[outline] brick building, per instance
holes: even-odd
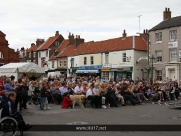
[[[19,62],[19,53],[15,52],[14,49],[9,48],[9,46],[8,42],[5,37],[7,36],[1,31],[0,32],[0,66],[13,62]]]

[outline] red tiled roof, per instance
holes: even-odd
[[[125,50],[132,49],[133,47],[133,36],[129,36],[131,37],[122,38],[122,37],[106,40],[105,41],[91,42],[89,46],[87,47],[85,51],[82,52],[82,54],[87,54],[96,53],[112,51]],[[140,37],[139,36],[135,36],[135,49],[138,50],[147,50],[147,45],[145,41]]]
[[[57,49],[56,51],[59,52],[61,52],[65,49],[69,42],[70,41],[66,39],[66,40],[63,41]],[[56,60],[56,57],[53,53],[49,60]]]
[[[90,43],[91,42],[87,42],[80,44],[75,50],[75,45],[68,45],[66,49],[56,57],[60,57],[73,56],[81,54]]]
[[[141,38],[143,37],[137,36],[135,38],[135,49],[138,50],[142,50],[147,51],[148,50],[148,46],[146,42]]]
[[[34,53],[37,49],[37,47],[38,46],[34,45],[32,46],[28,49],[25,51],[28,52],[34,51]]]
[[[58,36],[49,37],[49,39],[43,43],[39,48],[38,46],[38,50],[43,50],[48,49],[48,47],[61,35],[56,35]]]

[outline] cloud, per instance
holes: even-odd
[[[169,7],[172,12],[172,16],[177,16],[181,14],[180,11],[181,0],[164,1],[166,0],[153,0],[149,1],[141,0],[90,0],[53,0],[49,1],[39,0],[33,0],[29,1],[21,0],[16,1],[14,0],[0,0],[1,5],[0,18],[0,30],[6,34],[6,39],[9,41],[10,47],[15,49],[23,47],[23,46],[30,47],[30,43],[36,41],[36,38],[47,38],[54,35],[57,30],[67,39],[67,32],[71,32],[76,35],[81,34],[81,37],[88,41],[93,40],[95,41],[100,40],[104,40],[112,38],[121,37],[124,29],[126,29],[127,35],[135,35],[139,30],[139,20],[138,15],[142,15],[140,18],[140,27],[141,31],[144,29],[150,29],[157,24],[163,20],[163,12],[165,7]]]

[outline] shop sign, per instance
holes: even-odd
[[[101,69],[102,67],[102,65],[96,65],[92,66],[80,66],[79,69]]]

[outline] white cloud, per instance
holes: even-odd
[[[172,12],[172,16],[177,16],[181,14],[180,10],[181,0],[164,1],[166,0],[152,0],[148,1],[142,0],[89,0],[53,0],[49,1],[41,0],[33,0],[29,1],[25,0],[0,0],[1,5],[0,16],[0,30],[6,34],[6,39],[9,41],[10,47],[15,49],[23,47],[30,47],[30,43],[35,41],[37,37],[38,38],[47,38],[54,35],[57,30],[67,39],[67,31],[75,34],[76,35],[81,34],[81,37],[88,41],[93,40],[95,41],[100,40],[104,40],[112,38],[121,37],[124,29],[126,29],[127,35],[135,35],[139,30],[139,20],[138,15],[142,15],[140,18],[140,25],[141,33],[143,29],[150,29],[157,24],[162,21],[163,17],[163,12],[165,7],[169,7]]]

